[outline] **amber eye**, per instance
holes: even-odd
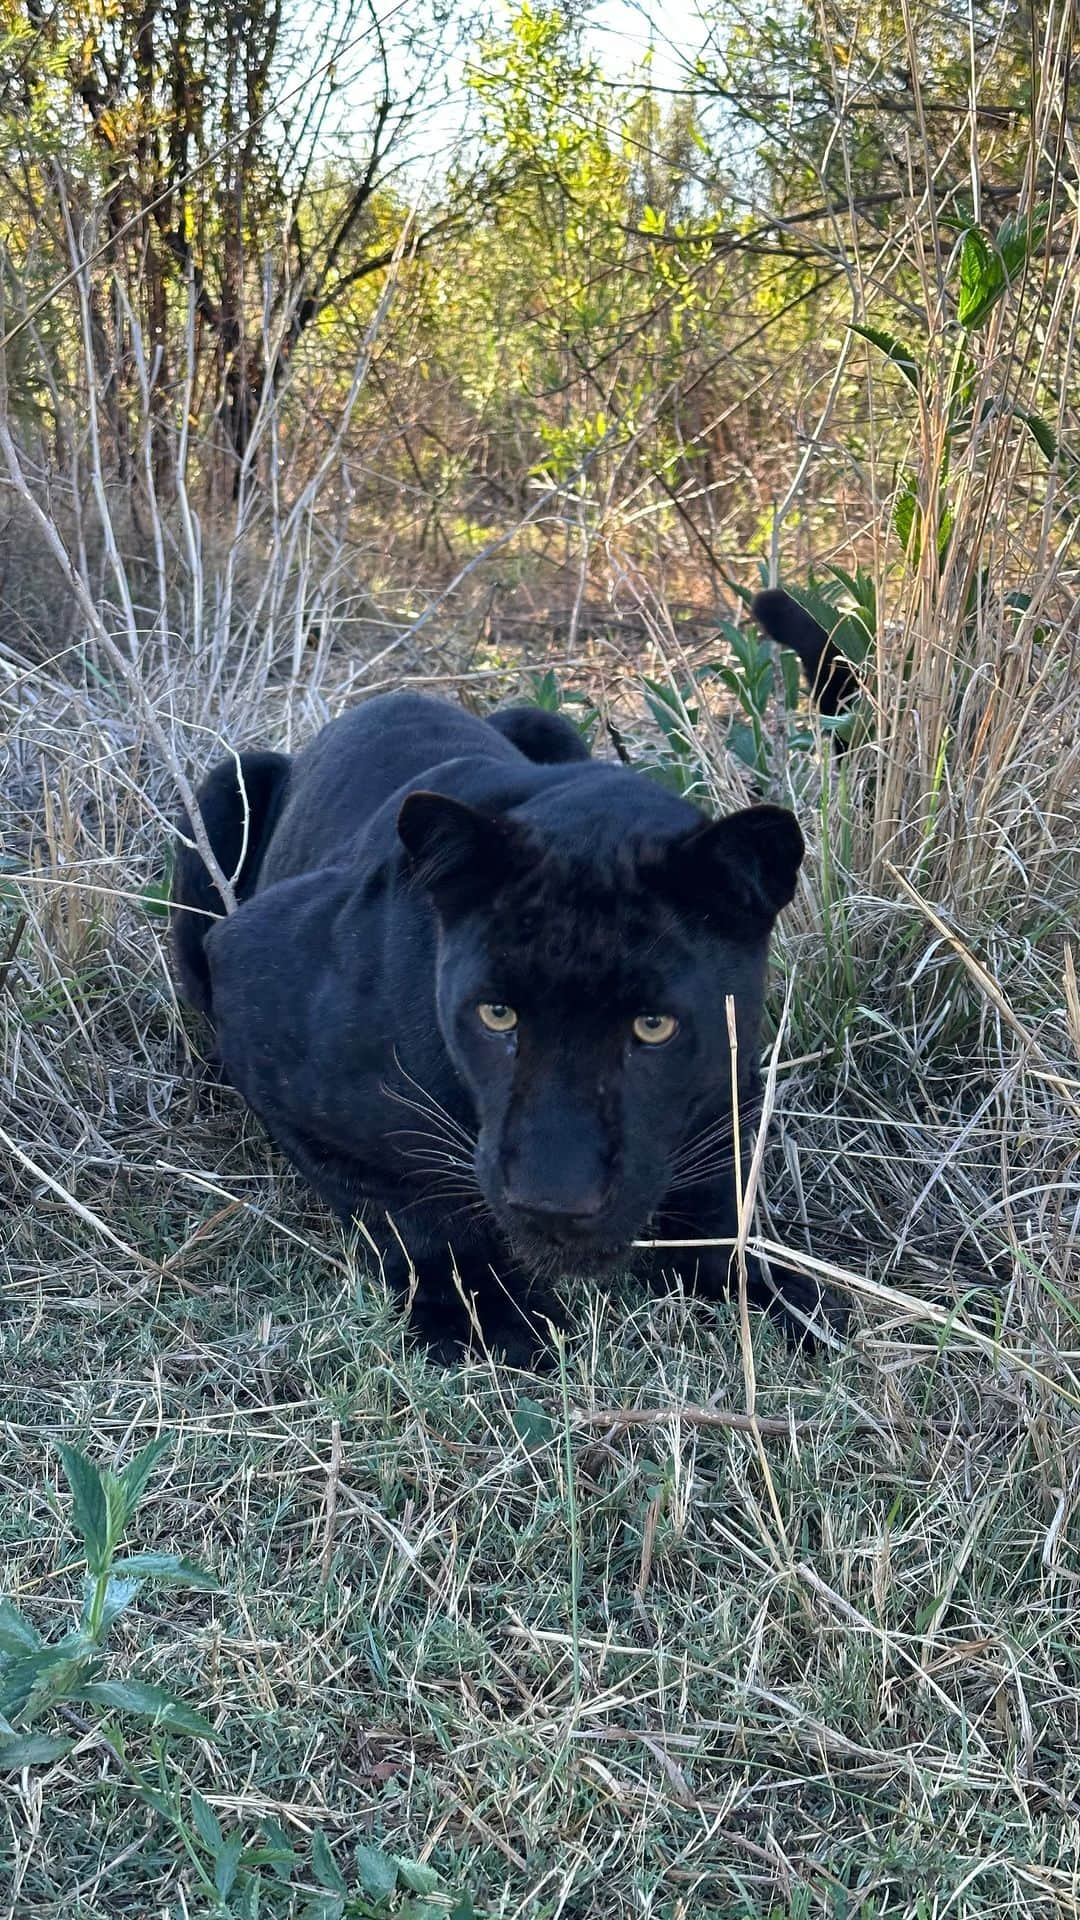
[[[636,1039],[645,1044],[655,1046],[663,1044],[672,1038],[678,1029],[678,1022],[673,1016],[654,1014],[639,1015],[634,1021],[632,1030]]]
[[[512,1032],[517,1026],[517,1015],[514,1009],[503,1003],[484,1003],[478,1005],[476,1011],[481,1022],[490,1032],[504,1034]]]

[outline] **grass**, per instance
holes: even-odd
[[[540,1916],[1051,1915],[1078,1909],[1080,1666],[1074,1626],[1080,1382],[1072,1228],[1078,1135],[1059,936],[1025,932],[1045,893],[995,925],[973,889],[959,926],[930,860],[915,869],[917,895],[855,883],[869,768],[839,832],[836,794],[823,805],[832,873],[816,834],[805,898],[778,946],[779,981],[794,980],[766,1186],[786,1240],[826,1262],[853,1315],[836,1353],[798,1358],[754,1321],[757,1432],[723,1422],[746,1407],[738,1313],[621,1288],[578,1296],[560,1375],[531,1379],[479,1361],[445,1373],[413,1350],[399,1313],[237,1106],[200,1068],[174,1001],[152,896],[169,788],[111,698],[40,675],[12,680],[8,845],[41,879],[5,893],[5,1188],[0,1449],[5,1591],[37,1626],[76,1617],[82,1577],[56,1445],[72,1441],[109,1465],[159,1434],[172,1440],[135,1523],[136,1547],[184,1554],[216,1575],[217,1592],[145,1591],[114,1630],[108,1673],[164,1682],[215,1724],[217,1745],[70,1708],[54,1721],[76,1744],[57,1762],[8,1777],[1,1848],[12,1916],[241,1913],[217,1898],[190,1811],[192,1790],[250,1849],[281,1827],[298,1858],[286,1881],[264,1868],[263,1913],[322,1911],[312,1844],[325,1835],[356,1914],[407,1910]],[[368,1904],[354,1848],[378,1848],[438,1873],[440,1892]],[[174,1798],[189,1840],[132,1786],[132,1768]]]
[[[171,1745],[168,1765],[196,1785],[220,1815],[254,1830],[270,1814],[298,1841],[313,1827],[421,1856],[500,1913],[717,1912],[915,1912],[950,1893],[962,1912],[1053,1912],[1074,1886],[1077,1669],[1066,1540],[1054,1533],[1053,1398],[999,1363],[980,1370],[941,1342],[876,1342],[876,1359],[798,1366],[766,1335],[758,1347],[760,1412],[792,1418],[791,1437],[754,1442],[676,1410],[740,1404],[737,1331],[680,1303],[588,1299],[566,1366],[567,1419],[552,1388],[477,1367],[442,1375],[408,1352],[395,1311],[349,1274],[245,1221],[166,1290],[98,1264],[96,1290],[73,1301],[65,1275],[25,1285],[7,1369],[7,1469],[23,1492],[8,1502],[6,1556],[26,1611],[75,1575],[61,1532],[50,1439],[74,1432],[106,1459],[161,1431],[176,1436],[175,1457],[145,1509],[146,1544],[183,1549],[218,1574],[221,1595],[157,1599],[130,1630],[119,1664],[211,1706],[221,1748]],[[16,1786],[7,1811],[19,1914],[173,1911],[183,1867],[90,1733],[62,1764]],[[656,1425],[624,1429],[615,1408],[656,1408]],[[543,1401],[551,1426],[515,1418]]]

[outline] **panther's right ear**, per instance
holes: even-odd
[[[803,835],[793,814],[773,804],[758,804],[717,820],[704,820],[701,825],[654,850],[644,869],[646,879],[684,908],[703,913],[714,925],[738,938],[757,939],[767,936],[779,912],[792,901],[804,852]]]
[[[502,814],[484,812],[456,799],[422,789],[406,796],[397,819],[397,832],[409,856],[414,879],[430,893],[442,918],[450,920],[493,896],[501,886],[524,871],[537,857],[526,830]]]

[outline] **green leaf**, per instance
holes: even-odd
[[[1048,209],[1042,206],[1029,212],[1010,216],[1002,223],[992,250],[984,235],[974,227],[965,232],[960,251],[960,293],[957,312],[960,324],[969,330],[981,324],[1042,242],[1046,234]]]
[[[334,1858],[328,1842],[321,1829],[315,1828],[312,1837],[312,1869],[319,1884],[333,1892],[343,1896],[347,1894],[347,1884]]]
[[[42,1645],[40,1636],[9,1599],[0,1597],[0,1656],[30,1653]]]
[[[156,1789],[140,1784],[136,1788],[137,1795],[157,1813],[174,1825],[179,1824],[179,1817],[177,1809],[167,1795]]]
[[[345,1899],[338,1895],[325,1893],[312,1899],[303,1909],[302,1920],[341,1920],[345,1910]]]
[[[261,1822],[265,1845],[258,1852],[260,1860],[271,1867],[278,1878],[288,1881],[291,1868],[297,1857],[295,1850],[291,1845],[284,1829],[277,1821],[267,1816]]]
[[[14,1771],[28,1766],[48,1764],[69,1752],[74,1744],[73,1740],[43,1735],[28,1734],[0,1738],[0,1772]]]
[[[118,1577],[115,1566],[106,1583],[104,1603],[96,1635],[99,1639],[135,1598],[142,1585],[141,1579]],[[91,1611],[98,1583],[89,1577],[84,1583],[84,1600],[81,1623],[83,1631],[89,1631]]]
[[[135,1576],[141,1579],[150,1579],[183,1585],[202,1591],[219,1591],[219,1583],[213,1575],[180,1556],[166,1553],[139,1553],[113,1563],[113,1577]]]
[[[907,553],[913,561],[917,561],[921,525],[917,481],[913,475],[903,475],[900,481],[892,510],[893,526]]]
[[[912,350],[903,342],[887,331],[865,324],[851,323],[850,330],[874,345],[895,365],[915,391],[919,391],[922,375],[922,370]]]
[[[854,615],[872,638],[876,634],[877,622],[877,594],[875,580],[859,566],[853,574],[834,564],[830,564],[826,570],[846,589],[854,604]]]
[[[170,1436],[160,1435],[145,1446],[115,1477],[123,1496],[125,1526],[137,1507],[157,1463],[171,1448],[172,1444]]]
[[[647,702],[662,726],[667,730],[673,727],[682,731],[688,723],[693,726],[697,719],[697,708],[693,701],[693,689],[687,688],[681,693],[670,685],[646,678]]]
[[[759,754],[758,743],[751,727],[741,720],[732,720],[729,726],[725,742],[728,748],[743,765],[767,775],[768,769],[759,765]]]
[[[199,1836],[207,1850],[215,1858],[220,1854],[223,1844],[222,1830],[218,1818],[206,1800],[197,1790],[193,1789],[190,1800],[192,1821]]]
[[[245,1887],[233,1909],[239,1920],[258,1920],[261,1902],[261,1881],[258,1874],[252,1874],[248,1877]]]
[[[960,290],[957,313],[960,324],[967,329],[975,326],[988,314],[1005,287],[1005,274],[1002,262],[992,255],[984,237],[976,228],[965,231],[960,252]]]
[[[72,1494],[72,1519],[84,1543],[88,1567],[92,1575],[104,1572],[109,1560],[109,1537],[107,1499],[104,1485],[98,1469],[81,1451],[64,1443],[59,1443],[58,1450]]]
[[[10,1717],[22,1714],[32,1717],[54,1703],[75,1697],[76,1690],[88,1680],[90,1663],[82,1642],[77,1639],[67,1639],[49,1646],[39,1647],[34,1653],[6,1663],[0,1676],[0,1713]]]
[[[222,1900],[227,1900],[235,1882],[243,1849],[243,1839],[239,1830],[233,1830],[226,1839],[215,1861],[214,1874],[214,1884]]]
[[[170,912],[171,892],[168,882],[161,880],[139,890],[138,897],[145,911],[153,917],[167,918]]]
[[[1013,414],[1026,426],[1048,463],[1053,463],[1057,457],[1058,445],[1056,436],[1049,424],[1040,416],[1028,410],[1018,407],[1012,407]]]
[[[398,1864],[396,1860],[378,1847],[360,1844],[355,1847],[354,1858],[362,1892],[374,1899],[388,1899],[398,1886]]]
[[[865,661],[875,645],[875,637],[860,613],[843,614],[831,632],[830,637],[833,643],[851,664],[857,666]]]
[[[534,672],[529,677],[531,698],[536,705],[546,711],[557,712],[562,704],[562,696],[559,683],[553,669],[549,668],[542,672]]]
[[[290,1870],[299,1858],[295,1851],[287,1847],[283,1849],[267,1845],[257,1845],[245,1849],[244,1859],[246,1865],[253,1867],[269,1866],[281,1880],[289,1880]]]
[[[1050,208],[1044,203],[1028,212],[1019,212],[1006,217],[999,230],[996,243],[1010,280],[1014,279],[1027,261],[1041,245],[1046,235]]]
[[[523,1396],[518,1401],[512,1413],[512,1424],[519,1439],[531,1450],[549,1444],[556,1432],[555,1423],[542,1406],[533,1399]]]
[[[411,1891],[421,1895],[425,1895],[435,1892],[440,1885],[440,1876],[431,1868],[423,1864],[395,1856],[400,1882]]]
[[[780,648],[779,656],[785,704],[789,711],[793,711],[798,707],[801,691],[800,664],[796,655],[789,648]]]
[[[129,1712],[151,1720],[163,1729],[179,1732],[216,1743],[219,1737],[209,1721],[159,1686],[132,1680],[95,1682],[82,1686],[76,1698],[113,1710]]]

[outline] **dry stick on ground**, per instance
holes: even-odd
[[[605,1408],[572,1410],[572,1424],[578,1428],[622,1431],[636,1429],[654,1430],[678,1422],[692,1427],[785,1437],[795,1437],[810,1430],[811,1422],[772,1416],[766,1417],[726,1409],[675,1404],[665,1408]]]
[[[1071,944],[1066,941],[1064,951],[1064,970],[1063,981],[1067,1019],[1073,1044],[1080,1058],[1080,986],[1078,982],[1076,966]]]
[[[0,1145],[34,1178],[39,1180],[58,1196],[77,1217],[103,1237],[135,1265],[156,1274],[160,1271],[158,1264],[138,1253],[95,1213],[84,1205],[61,1183],[33,1160],[4,1129],[0,1127]]]
[[[319,1567],[319,1586],[324,1588],[330,1577],[333,1553],[342,1461],[342,1435],[340,1419],[334,1418],[331,1427],[331,1450],[327,1476],[327,1483],[324,1513],[324,1534]]]
[[[749,1290],[746,1245],[762,1164],[765,1134],[775,1090],[775,1065],[786,1026],[790,989],[772,1052],[769,1078],[760,1118],[756,1146],[744,1189],[743,1181],[738,1086],[738,1036],[735,999],[731,994],[724,998],[730,1048],[734,1171],[738,1212],[735,1254],[737,1264],[741,1354],[747,1405],[758,1462],[779,1538],[779,1547],[770,1542],[778,1562],[791,1559],[791,1547],[781,1505],[757,1424],[757,1383],[749,1309]]]

